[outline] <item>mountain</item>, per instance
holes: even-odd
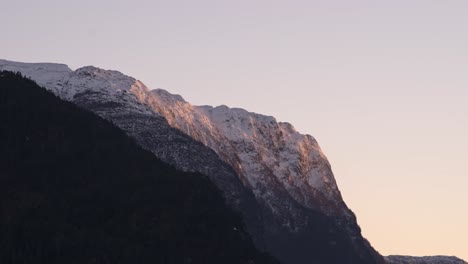
[[[174,165],[181,170],[205,173],[222,191],[229,204],[243,214],[247,228],[258,248],[267,251],[285,263],[384,263],[382,259],[362,237],[354,215],[345,205],[337,188],[328,162],[313,137],[298,134],[288,123],[277,123],[274,118],[250,113],[241,109],[230,109],[224,106],[215,108],[191,106],[180,97],[161,90],[150,90],[139,81],[115,71],[108,71],[89,66],[73,71],[64,65],[53,65],[45,63],[34,64],[0,61],[0,69],[21,72],[64,99],[71,101],[111,121],[135,138],[137,142],[163,160]]]
[[[388,264],[464,264],[468,263],[464,261],[463,260],[456,257],[450,256],[429,256],[421,257],[401,256],[388,256],[385,258]]]
[[[178,95],[174,95],[162,89],[150,90],[141,82],[119,72],[104,70],[91,66],[84,67],[73,71],[63,64],[23,63],[0,60],[0,69],[19,71],[62,98],[91,111],[112,122],[134,138],[143,147],[180,170],[205,174],[222,192],[228,204],[242,213],[247,229],[259,249],[264,250],[288,264],[315,263],[385,263],[383,259],[362,236],[354,214],[344,203],[334,178],[330,165],[315,139],[309,135],[302,135],[287,123],[278,122],[272,117],[253,113],[237,108],[202,106],[193,106]]]
[[[241,182],[231,167],[221,160],[213,150],[194,140],[169,125],[165,119],[140,102],[145,99],[145,94],[150,94],[149,90],[141,83],[118,72],[101,70],[94,67],[83,67],[74,72],[65,65],[57,65],[51,66],[43,63],[33,64],[16,63],[0,60],[0,69],[22,72],[59,96],[95,113],[111,121],[130,135],[142,146],[151,151],[160,159],[186,172],[197,172],[208,176],[222,191],[228,204],[233,208],[243,213],[243,218],[247,225],[248,231],[256,238],[261,237],[261,226],[258,212],[259,206],[253,195]]]
[[[152,153],[143,149],[122,131],[107,121],[69,102],[64,101],[42,88],[32,81],[14,73],[0,71],[0,175],[0,263],[202,263],[278,263],[257,250],[245,229],[240,216],[226,205],[221,193],[209,179],[198,173],[182,172],[156,158]]]
[[[166,91],[158,89],[152,91],[154,98],[149,105],[158,113],[164,116],[170,125],[180,130],[213,149],[221,158],[235,169],[243,184],[253,191],[257,200],[268,209],[263,213],[269,215],[264,220],[266,248],[271,252],[280,252],[287,246],[291,247],[284,255],[276,254],[285,262],[295,257],[307,259],[305,255],[307,242],[313,234],[304,235],[316,226],[309,212],[319,212],[327,216],[337,227],[336,232],[344,233],[360,259],[360,263],[368,262],[373,263],[382,262],[378,254],[362,236],[354,215],[346,206],[337,187],[330,165],[313,136],[299,134],[291,124],[278,122],[272,117],[249,112],[243,109],[236,108],[203,106],[193,106],[183,100],[180,96],[172,95]],[[333,245],[333,240],[325,242]],[[298,263],[298,259],[291,263]]]

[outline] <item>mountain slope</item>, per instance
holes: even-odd
[[[383,263],[383,259],[378,254],[362,236],[354,215],[346,206],[337,187],[330,165],[315,139],[309,135],[303,135],[297,132],[291,124],[278,122],[272,117],[249,112],[243,109],[226,107],[194,106],[186,102],[179,96],[158,89],[152,90],[153,98],[151,108],[166,118],[170,125],[177,128],[216,151],[221,158],[233,167],[246,186],[253,191],[258,201],[268,207],[269,216],[265,221],[266,246],[269,252],[282,252],[275,255],[285,262],[298,258],[294,263],[301,263],[299,259],[307,259],[307,241],[312,239],[313,235],[304,235],[316,225],[308,213],[319,212],[329,217],[335,224],[335,232],[345,233],[358,259],[349,257],[342,260],[351,263]],[[331,240],[326,242],[333,244]]]
[[[0,68],[23,72],[54,93],[113,122],[136,140],[140,145],[154,153],[158,157],[182,170],[190,172],[200,172],[207,175],[223,193],[229,205],[242,213],[249,232],[252,236],[257,247],[270,253],[286,263],[294,264],[307,263],[384,263],[385,261],[362,236],[355,217],[343,201],[327,159],[312,136],[299,134],[290,124],[278,122],[272,117],[252,113],[237,108],[202,106],[194,106],[184,101],[182,97],[160,89],[150,91],[142,82],[116,71],[109,71],[90,66],[73,71],[64,65],[19,63],[0,60]],[[426,257],[422,260],[436,264],[441,257]],[[391,256],[386,259],[392,262],[395,258]]]
[[[388,264],[464,264],[468,263],[463,260],[456,257],[444,256],[431,256],[421,257],[401,256],[388,256],[385,258]]]
[[[287,263],[383,263],[382,259],[362,237],[354,216],[341,199],[328,163],[312,137],[300,135],[289,124],[278,124],[273,118],[250,114],[246,110],[218,107],[227,115],[234,115],[235,125],[231,127],[220,121],[225,117],[217,113],[213,116],[222,118],[216,121],[208,114],[210,107],[193,107],[180,97],[161,90],[150,91],[141,82],[115,71],[106,71],[90,66],[66,72],[61,76],[43,74],[44,65],[0,61],[0,67],[23,72],[60,96],[96,113],[113,122],[135,138],[145,148],[150,150],[159,157],[183,170],[203,172],[222,190],[229,204],[242,212],[248,228],[258,248],[264,249]],[[248,132],[249,124],[241,123],[252,118],[250,124],[254,129]],[[247,169],[239,171],[239,165]],[[188,153],[200,153],[195,156]],[[233,167],[226,166],[224,161]],[[190,136],[183,135],[179,130]]]
[[[284,229],[277,216],[273,214],[270,205],[263,200],[257,201],[251,190],[256,190],[244,185],[236,173],[219,158],[214,151],[186,136],[170,126],[157,112],[150,112],[159,110],[153,106],[163,106],[151,92],[144,86],[139,86],[140,89],[128,93],[122,92],[124,96],[131,94],[140,102],[147,106],[149,110],[143,112],[133,111],[131,106],[137,104],[129,99],[123,104],[118,97],[113,95],[114,87],[120,87],[119,81],[123,78],[120,74],[91,67],[85,67],[77,70],[78,74],[69,78],[80,87],[88,87],[88,89],[74,95],[73,102],[102,116],[116,124],[132,136],[143,146],[154,153],[159,157],[183,170],[201,172],[209,176],[212,180],[224,193],[227,201],[236,209],[242,212],[249,231],[253,236],[258,248],[263,249],[290,263],[296,263],[325,260],[329,263],[343,263],[364,262],[370,260],[357,255],[353,250],[349,250],[352,246],[352,242],[324,215],[318,211],[309,212],[288,196],[276,190],[271,185],[271,195],[270,202],[274,199],[280,203],[287,204],[296,219],[301,219],[306,227],[301,234],[291,234],[290,230]],[[128,77],[127,87],[132,87],[137,81]],[[108,83],[95,86],[94,82],[103,83],[105,79]],[[86,78],[81,77],[83,71],[87,71]],[[181,97],[173,96],[181,101]],[[132,89],[121,88],[126,91]]]
[[[81,90],[73,96],[72,101],[83,108],[90,110],[111,121],[130,135],[142,146],[151,151],[159,158],[175,166],[181,170],[189,172],[198,172],[208,176],[222,191],[229,205],[242,212],[249,212],[244,214],[244,220],[249,223],[247,227],[251,233],[258,234],[261,230],[257,224],[259,220],[255,212],[259,209],[253,196],[241,183],[234,172],[226,163],[222,162],[214,152],[202,144],[193,140],[176,129],[170,127],[165,119],[142,102],[148,100],[149,90],[141,83],[118,72],[106,71],[92,67],[85,67],[77,70],[75,74],[71,76],[64,90]]]
[[[181,172],[155,158],[151,153],[142,149],[120,130],[101,118],[70,103],[61,100],[29,80],[8,72],[0,72],[0,175],[0,263],[277,263],[256,250],[244,229],[240,216],[226,207],[218,189],[201,174]]]

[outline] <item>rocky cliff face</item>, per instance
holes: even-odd
[[[262,230],[261,221],[257,212],[259,206],[250,190],[243,185],[232,168],[220,159],[214,151],[176,129],[169,126],[165,118],[150,108],[146,103],[151,102],[151,93],[147,87],[139,81],[115,71],[108,71],[89,66],[73,71],[66,66],[46,63],[18,63],[0,60],[0,70],[18,71],[34,80],[40,85],[50,90],[63,99],[70,101],[111,121],[135,139],[140,145],[154,153],[157,157],[181,170],[189,172],[199,172],[209,177],[223,193],[228,204],[242,213],[249,232],[254,238],[259,237]]]
[[[342,231],[346,232],[352,243],[363,259],[372,258],[376,261],[382,261],[378,255],[362,237],[354,215],[347,207],[342,198],[334,178],[329,162],[321,150],[316,140],[311,135],[303,135],[296,131],[291,124],[278,122],[272,117],[249,112],[243,109],[220,106],[216,107],[206,106],[193,106],[176,95],[172,95],[166,91],[160,89],[152,90],[155,99],[149,104],[151,108],[166,118],[169,124],[213,149],[226,162],[234,168],[245,186],[253,191],[257,200],[266,205],[270,210],[276,222],[267,225],[266,234],[298,234],[309,229],[311,220],[306,216],[309,210],[318,211],[332,218]],[[276,248],[275,242],[266,242],[267,247]],[[291,237],[290,242],[296,240]],[[370,253],[374,256],[366,255]]]
[[[241,109],[225,107],[192,106],[177,95],[173,95],[163,90],[150,90],[141,82],[115,71],[108,71],[89,66],[73,71],[64,65],[48,64],[29,64],[0,61],[0,70],[20,71],[62,98],[73,102],[111,121],[135,138],[137,142],[163,160],[183,170],[200,172],[208,176],[220,189],[231,206],[242,212],[248,229],[258,247],[267,251],[286,263],[384,263],[383,259],[362,236],[354,215],[344,203],[333,176],[329,163],[312,136],[299,134],[290,124],[278,122],[272,117],[251,113]]]

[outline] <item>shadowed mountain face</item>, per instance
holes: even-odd
[[[63,64],[39,64],[19,63],[0,60],[0,69],[22,72],[63,99],[70,101],[111,121],[136,140],[136,142],[163,160],[186,172],[196,172],[204,174],[221,190],[229,206],[241,212],[248,231],[259,249],[264,250],[277,257],[285,263],[385,263],[383,259],[361,235],[355,216],[347,207],[340,194],[328,161],[313,137],[298,133],[290,124],[278,122],[272,117],[251,113],[241,109],[225,107],[194,106],[184,101],[182,97],[160,89],[151,91],[139,81],[115,71],[108,71],[90,66],[73,71]],[[390,263],[466,263],[458,258],[441,256],[425,257],[388,256],[385,260]]]
[[[278,263],[271,258],[259,252],[246,233],[240,216],[225,205],[222,195],[212,182],[201,174],[182,172],[159,160],[151,153],[143,149],[122,131],[105,120],[68,102],[63,101],[31,81],[13,73],[0,71],[0,263],[169,263]]]
[[[314,235],[308,232],[317,226],[313,213],[319,213],[328,217],[328,221],[333,223],[332,230],[345,236],[353,253],[357,258],[350,257],[340,260],[361,263],[384,263],[379,255],[362,236],[353,212],[346,207],[337,186],[330,165],[313,136],[299,134],[291,124],[278,122],[272,117],[249,112],[243,109],[231,108],[224,106],[213,107],[209,106],[194,106],[183,100],[180,96],[171,94],[166,91],[158,89],[151,91],[151,96],[145,101],[152,109],[165,117],[171,126],[175,127],[216,151],[220,158],[232,166],[242,181],[254,194],[258,201],[267,206],[266,214],[270,215],[264,221],[267,250],[285,262],[300,263],[300,259],[305,259]],[[333,239],[322,241],[330,247],[340,246]]]
[[[277,123],[274,118],[251,113],[241,109],[230,109],[223,106],[215,108],[191,106],[179,96],[170,94],[163,90],[150,91],[141,82],[115,71],[107,71],[89,66],[73,71],[64,65],[14,63],[0,60],[0,69],[20,71],[58,95],[111,121],[137,140],[139,144],[160,158],[182,170],[206,174],[222,191],[229,205],[242,213],[248,230],[259,249],[265,250],[286,263],[383,263],[382,259],[362,237],[354,215],[346,206],[341,197],[328,162],[316,142],[311,136],[298,134],[288,123]]]
[[[258,249],[265,250],[276,256],[286,263],[310,263],[310,261],[318,261],[326,263],[365,263],[363,258],[356,253],[352,240],[345,234],[345,230],[331,218],[318,210],[309,210],[286,194],[282,186],[277,181],[268,186],[272,197],[267,201],[256,199],[254,190],[244,183],[235,170],[224,161],[210,148],[169,125],[166,119],[156,114],[148,114],[137,112],[129,112],[125,105],[121,108],[109,102],[105,93],[96,94],[86,91],[75,95],[73,102],[100,115],[111,121],[135,138],[137,142],[165,161],[184,171],[199,172],[207,175],[223,192],[226,199],[231,206],[241,212],[249,232],[253,237]],[[281,216],[272,212],[271,204],[275,199],[275,205],[283,205],[287,212],[283,211]],[[292,232],[289,221],[293,217],[300,228]]]

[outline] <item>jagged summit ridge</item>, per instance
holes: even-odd
[[[69,100],[110,120],[124,130],[146,148],[162,159],[184,170],[201,172],[209,176],[223,192],[228,202],[235,208],[243,210],[252,230],[258,246],[265,249],[287,263],[304,263],[309,257],[315,257],[308,248],[308,243],[320,243],[333,252],[336,241],[349,251],[329,255],[330,258],[339,258],[341,263],[366,263],[382,263],[379,256],[362,237],[354,215],[343,202],[328,161],[314,138],[297,132],[291,124],[279,122],[273,117],[249,112],[239,108],[200,106],[193,106],[179,96],[160,89],[150,91],[144,84],[117,71],[108,71],[88,66],[71,72],[65,72],[52,77],[46,74],[40,76],[24,74],[33,79],[42,78],[40,83],[64,99]],[[23,73],[35,70],[24,67],[17,70]],[[216,156],[203,149],[203,145],[209,147]],[[230,168],[220,164],[217,158],[228,164]],[[253,202],[249,197],[248,192],[253,193]],[[193,139],[204,144],[197,145]],[[189,136],[190,140],[178,130]],[[320,233],[319,227],[326,233]]]
[[[292,203],[297,202],[304,206],[330,212],[331,215],[349,214],[341,211],[346,208],[331,173],[322,174],[329,171],[329,164],[315,139],[309,135],[302,135],[289,123],[279,122],[273,117],[250,112],[240,108],[232,108],[222,105],[216,107],[208,106],[194,106],[184,100],[179,96],[171,94],[164,90],[157,89],[151,91],[155,96],[151,102],[151,108],[165,117],[171,126],[175,127],[213,149],[220,157],[234,168],[245,185],[249,186],[258,197],[279,215],[283,215],[283,226],[297,232],[306,224],[297,218],[297,214]],[[315,160],[313,166],[309,164],[309,159]],[[349,217],[355,217],[350,212]],[[300,160],[302,165],[297,165]],[[293,198],[292,202],[287,200]]]
[[[249,112],[243,109],[220,106],[193,106],[180,96],[161,89],[151,90],[138,80],[117,71],[110,71],[91,66],[82,67],[74,71],[64,64],[42,63],[24,63],[0,60],[0,70],[20,72],[63,99],[71,101],[112,121],[161,159],[185,171],[197,171],[209,176],[222,191],[230,204],[244,213],[248,223],[258,223],[257,227],[250,226],[258,246],[283,259],[285,263],[306,263],[297,260],[307,256],[308,250],[294,248],[310,242],[314,235],[297,239],[296,235],[309,232],[311,227],[310,221],[315,219],[313,213],[317,211],[330,216],[340,228],[331,230],[331,235],[344,231],[352,242],[359,257],[359,262],[340,261],[335,263],[384,263],[381,258],[362,237],[354,215],[344,203],[333,176],[330,165],[315,139],[309,135],[302,135],[289,123],[279,122],[273,117]],[[390,256],[385,259],[389,263],[467,263],[457,258],[441,256],[425,257]],[[333,245],[337,242],[333,239],[324,242]],[[228,164],[220,163],[219,157]],[[249,191],[256,195],[252,198]],[[213,151],[207,151],[206,145]],[[296,260],[290,260],[301,254]],[[262,215],[259,219],[258,212]]]
[[[116,105],[120,109],[122,105],[125,109],[120,110],[133,111],[142,113],[153,114],[154,112],[143,104],[145,103],[151,95],[149,89],[141,82],[133,78],[116,71],[110,71],[104,70],[91,66],[87,66],[77,69],[66,82],[66,86],[61,92],[60,96],[68,100],[79,100],[79,97],[86,93],[90,97],[89,93],[94,93],[97,101],[107,101]]]
[[[244,183],[254,190],[255,194],[263,199],[276,211],[282,211],[281,204],[273,204],[274,199],[269,199],[273,194],[268,192],[276,190],[266,185],[271,184],[278,184],[296,201],[305,207],[319,209],[333,215],[344,214],[343,210],[347,209],[343,202],[327,160],[315,139],[309,135],[303,135],[296,131],[290,123],[278,123],[274,117],[254,113],[238,108],[230,108],[223,105],[215,107],[207,106],[193,106],[187,102],[170,96],[165,91],[164,96],[158,96],[162,93],[157,90],[152,90],[155,97],[151,107],[166,118],[171,126],[175,127],[213,149],[242,176]]]
[[[85,94],[91,96],[97,100],[111,102],[117,107],[119,104],[126,107],[119,110],[142,112],[140,113],[155,114],[152,110],[143,104],[151,95],[149,89],[141,82],[118,71],[109,70],[105,70],[92,66],[88,66],[82,67],[74,71],[64,64],[44,63],[29,63],[15,62],[4,60],[0,60],[0,70],[4,70],[16,72],[20,72],[25,76],[32,79],[45,88],[51,91],[63,99],[69,101],[75,101]]]

